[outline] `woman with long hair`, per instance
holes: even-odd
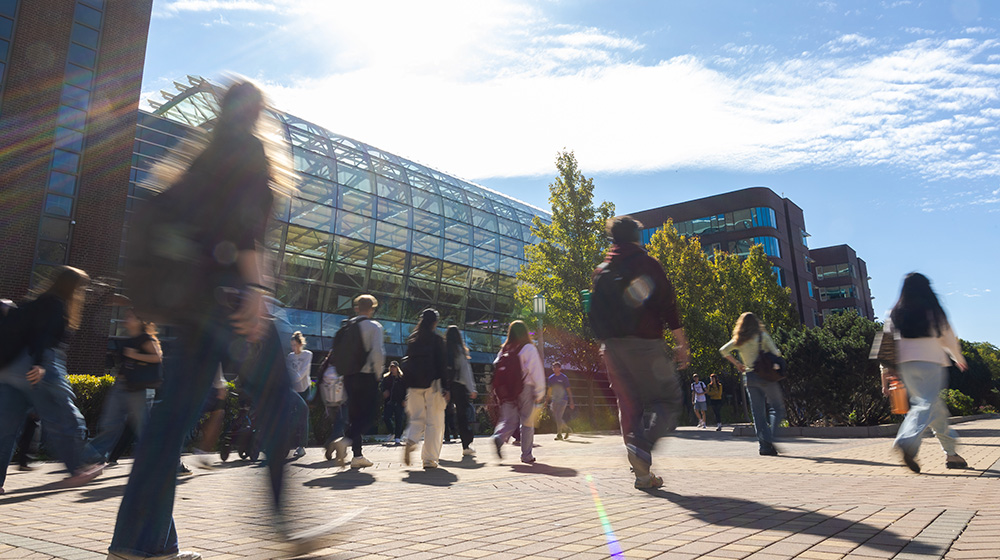
[[[765,351],[780,356],[780,352],[767,331],[756,316],[750,312],[745,312],[739,317],[733,330],[732,337],[720,350],[721,355],[734,365],[738,371],[744,373],[744,383],[749,397],[752,416],[759,445],[759,455],[775,456],[779,453],[774,445],[775,432],[785,418],[785,409],[781,387],[777,381],[768,381],[757,375],[753,368],[761,351]],[[739,356],[739,361],[731,355],[735,349]]]
[[[410,465],[411,455],[419,441],[423,439],[421,457],[424,469],[437,468],[443,441],[445,407],[450,397],[450,385],[446,375],[446,354],[445,341],[436,332],[439,316],[436,310],[429,308],[423,311],[414,330],[407,339],[406,364],[406,374],[403,378],[407,391],[405,406],[409,419],[403,458],[405,464]]]
[[[537,349],[533,343],[525,321],[515,320],[509,326],[506,340],[500,350],[494,364],[498,371],[494,376],[494,390],[496,390],[497,376],[501,374],[498,369],[506,366],[506,362],[516,360],[517,369],[522,381],[522,389],[516,399],[505,399],[500,397],[500,418],[495,428],[492,438],[498,457],[502,459],[502,447],[514,432],[520,426],[521,461],[530,464],[536,460],[533,454],[534,418],[535,408],[543,402],[546,388],[543,363]]]
[[[268,154],[258,126],[266,105],[262,91],[249,81],[239,81],[230,86],[220,100],[218,118],[212,122],[210,141],[169,187],[198,192],[199,202],[191,207],[185,226],[198,232],[190,237],[204,265],[190,291],[198,306],[187,305],[189,311],[174,320],[176,339],[164,363],[167,369],[160,396],[137,447],[134,464],[119,510],[108,559],[113,560],[154,557],[196,560],[202,556],[195,552],[178,552],[178,539],[172,517],[176,483],[175,473],[184,440],[199,418],[201,407],[223,360],[234,358],[240,362],[243,391],[255,402],[261,447],[267,456],[274,511],[279,530],[301,550],[310,545],[289,536],[281,520],[284,458],[290,449],[289,421],[295,400],[284,358],[288,351],[282,344],[287,335],[279,334],[267,295],[274,291],[263,264],[268,259],[263,235],[275,201],[274,191],[289,190],[281,182],[281,164]],[[145,204],[157,204],[157,196]]]
[[[66,487],[79,486],[99,475],[102,469],[101,463],[87,463],[85,451],[86,426],[82,415],[74,403],[75,395],[67,379],[66,353],[72,334],[80,328],[86,289],[90,279],[83,270],[63,265],[58,270],[51,282],[37,297],[15,310],[23,348],[13,362],[0,369],[0,457],[3,461],[3,468],[0,472],[0,495],[18,433],[25,422],[29,409],[33,407],[43,422],[48,436],[49,449],[65,463],[71,476],[60,483]]]
[[[470,362],[470,355],[461,332],[456,325],[450,325],[446,332],[446,346],[449,369],[453,374],[451,386],[451,402],[455,405],[457,425],[463,451],[463,456],[475,456],[475,451],[471,446],[474,436],[469,425],[471,403],[478,395]]]
[[[916,460],[923,434],[929,426],[946,454],[946,468],[966,468],[968,463],[956,452],[958,433],[948,424],[948,409],[939,395],[948,385],[947,367],[953,362],[962,371],[967,370],[967,363],[961,353],[960,344],[929,281],[924,275],[914,272],[905,277],[899,298],[884,326],[885,336],[892,336],[896,349],[895,373],[891,368],[882,368],[883,393],[888,394],[889,381],[895,374],[901,377],[909,396],[910,408],[901,424],[893,445],[902,455],[904,464],[918,474],[921,468]]]
[[[296,412],[299,417],[295,419],[294,439],[298,444],[293,456],[296,460],[306,454],[304,447],[308,444],[309,426],[309,404],[312,399],[311,369],[313,353],[305,348],[306,344],[306,338],[299,330],[291,335],[291,346],[292,350],[286,357],[288,371],[291,377],[292,390],[296,392],[302,401],[301,405],[297,403]]]

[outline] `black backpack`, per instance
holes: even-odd
[[[24,334],[25,330],[24,311],[8,300],[3,300],[0,304],[0,368],[5,367],[17,358],[25,346]]]
[[[636,254],[602,263],[597,269],[592,291],[590,309],[588,316],[591,328],[598,339],[618,338],[633,335],[637,326],[641,307],[636,307],[626,296],[626,291],[634,278],[626,264],[641,252]]]
[[[365,349],[360,326],[361,322],[368,319],[364,314],[352,318],[343,320],[340,328],[334,336],[331,352],[332,357],[331,361],[339,375],[344,377],[359,374],[366,363],[371,349]]]

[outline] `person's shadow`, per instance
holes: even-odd
[[[407,475],[403,480],[403,482],[414,484],[420,484],[430,486],[447,487],[452,485],[459,479],[456,475],[442,468],[437,468],[408,471]]]
[[[575,469],[564,467],[559,467],[536,462],[532,464],[518,464],[510,466],[511,470],[515,472],[527,474],[540,474],[549,476],[569,478],[575,477],[579,474]]]
[[[328,488],[338,490],[346,490],[370,485],[375,482],[375,477],[368,473],[359,469],[348,469],[336,473],[331,476],[327,477],[311,479],[303,483],[303,485],[309,487]]]
[[[792,524],[795,533],[849,540],[880,551],[896,553],[905,549],[906,553],[939,557],[943,555],[950,543],[942,545],[911,540],[894,533],[888,528],[884,529],[870,525],[799,508],[776,509],[768,505],[738,498],[707,496],[684,496],[661,489],[651,489],[644,491],[652,498],[666,499],[680,507],[689,510],[698,519],[709,524],[761,531],[781,528],[786,524]]]
[[[478,462],[471,456],[463,456],[461,460],[459,461],[440,460],[439,464],[443,466],[453,467],[471,470],[474,469],[479,469],[487,465],[486,463]]]

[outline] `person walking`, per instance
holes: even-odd
[[[535,412],[536,406],[542,404],[545,393],[545,381],[544,370],[539,352],[534,345],[527,326],[523,321],[515,320],[509,325],[507,337],[494,362],[496,370],[493,382],[500,403],[499,420],[495,428],[492,438],[498,458],[502,459],[502,447],[519,427],[520,461],[529,464],[535,463],[536,459],[533,455],[533,445],[536,416]],[[516,378],[520,378],[520,394],[505,396],[500,384],[513,383],[513,387],[517,387]],[[508,381],[502,376],[509,371],[509,376],[517,376]]]
[[[322,374],[319,391],[324,407],[325,416],[329,423],[329,434],[324,444],[326,461],[332,460],[336,448],[334,442],[344,437],[347,419],[346,392],[343,377],[338,374],[335,367],[332,363],[332,350],[327,355],[321,363],[319,369]]]
[[[568,439],[569,433],[572,431],[564,419],[566,408],[575,409],[575,404],[568,377],[562,371],[561,362],[556,361],[552,365],[553,374],[547,378],[548,392],[547,396],[556,425],[556,440]]]
[[[409,420],[403,457],[404,464],[411,465],[411,455],[422,438],[421,460],[425,469],[437,468],[443,441],[444,421],[444,410],[450,396],[450,385],[446,375],[446,351],[445,342],[436,332],[439,315],[436,310],[429,308],[423,311],[414,330],[407,340],[405,383],[407,387],[406,408]]]
[[[404,405],[406,399],[407,389],[403,378],[404,374],[397,361],[392,361],[389,366],[389,370],[383,377],[381,383],[381,389],[383,397],[383,421],[391,434],[395,445],[401,445],[401,437],[405,428],[406,416]]]
[[[72,334],[80,327],[86,287],[91,279],[83,270],[63,265],[56,272],[48,287],[34,299],[11,311],[6,320],[16,321],[16,338],[0,341],[7,346],[5,355],[15,356],[11,362],[0,368],[0,455],[3,467],[0,471],[0,495],[17,438],[30,409],[34,408],[43,423],[50,449],[66,466],[71,475],[59,484],[64,487],[73,487],[85,484],[100,474],[103,468],[99,462],[87,462],[85,450],[86,426],[82,415],[74,403],[75,395],[67,379],[66,354]]]
[[[700,381],[698,374],[693,374],[691,386],[692,402],[696,417],[698,418],[698,428],[706,428],[707,404],[707,400],[706,391],[707,387],[704,382]]]
[[[900,426],[892,447],[901,453],[904,464],[914,472],[919,474],[920,468],[916,458],[926,428],[931,429],[946,455],[945,466],[950,469],[967,467],[967,462],[957,452],[957,432],[949,425],[947,408],[940,395],[948,385],[948,367],[952,361],[962,372],[968,369],[967,363],[962,355],[959,341],[927,277],[914,271],[905,277],[899,298],[884,325],[884,335],[893,338],[896,352],[896,365],[882,368],[882,387],[884,395],[888,395],[889,382],[894,375],[901,377],[908,394],[910,407]]]
[[[450,325],[446,332],[446,354],[449,364],[448,369],[452,370],[450,389],[450,401],[454,405],[459,436],[462,447],[462,456],[475,456],[475,451],[471,446],[474,436],[470,426],[470,415],[473,408],[471,403],[478,395],[470,362],[470,355],[461,332],[457,325]]]
[[[291,345],[292,351],[286,356],[288,372],[291,377],[292,388],[302,400],[302,406],[297,407],[300,417],[294,420],[295,430],[294,440],[298,445],[294,453],[293,458],[298,459],[306,454],[305,447],[308,443],[309,429],[309,404],[313,399],[312,385],[310,376],[313,356],[312,352],[306,349],[306,339],[300,331],[295,331],[291,338]]]
[[[763,456],[778,456],[778,451],[774,444],[777,430],[785,417],[785,409],[782,390],[778,381],[768,381],[754,372],[754,365],[757,361],[760,352],[768,352],[780,356],[780,352],[769,334],[754,314],[746,311],[738,319],[732,333],[732,337],[720,350],[721,355],[735,366],[737,370],[744,374],[744,384],[749,398],[752,417],[759,445],[759,454]],[[739,354],[739,361],[731,354],[734,350]]]
[[[714,373],[710,375],[710,380],[706,392],[708,398],[708,402],[713,412],[713,415],[717,422],[716,431],[721,431],[722,425],[723,387],[721,382],[718,378],[717,374]]]
[[[609,220],[607,231],[612,243],[604,262],[595,270],[589,317],[592,329],[602,342],[602,351],[612,389],[616,395],[624,443],[635,476],[634,487],[641,489],[659,488],[664,480],[652,472],[652,451],[657,441],[675,430],[682,405],[682,393],[676,367],[686,368],[689,361],[688,342],[677,311],[675,290],[658,261],[648,255],[640,244],[642,224],[629,215]],[[671,359],[664,342],[664,326],[669,330],[676,345]]]

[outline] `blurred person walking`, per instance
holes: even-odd
[[[770,335],[753,313],[745,312],[739,318],[734,327],[731,339],[719,350],[722,356],[735,366],[737,370],[744,374],[744,384],[749,397],[752,417],[759,445],[759,454],[763,456],[778,456],[778,451],[774,444],[777,430],[786,416],[782,390],[778,381],[767,380],[754,371],[760,352],[769,352],[777,356],[782,355]],[[739,361],[731,354],[734,350],[739,354]]]
[[[946,455],[945,467],[950,468],[967,468],[967,462],[957,452],[957,433],[948,423],[949,412],[941,397],[941,391],[949,386],[947,367],[953,362],[963,373],[969,367],[961,353],[961,346],[927,277],[914,271],[905,277],[899,298],[884,325],[883,338],[890,337],[895,347],[896,363],[882,369],[882,393],[888,395],[889,382],[895,374],[902,378],[909,398],[910,407],[901,424],[892,447],[901,453],[904,464],[914,472],[921,472],[916,458],[924,432],[930,427]]]
[[[288,370],[291,377],[292,390],[296,392],[304,404],[296,409],[299,413],[299,417],[293,420],[294,426],[294,431],[293,441],[298,444],[293,456],[296,460],[306,454],[305,447],[308,443],[309,432],[309,404],[313,398],[313,393],[311,380],[312,352],[306,349],[306,339],[300,331],[295,331],[291,338],[292,351],[286,357]]]
[[[706,392],[708,399],[709,406],[710,406],[717,424],[716,431],[721,431],[722,427],[723,386],[721,382],[718,378],[717,374],[714,373],[710,375],[710,380]]]
[[[470,414],[474,419],[474,410],[471,403],[478,395],[470,362],[470,354],[460,330],[457,325],[450,325],[446,331],[446,354],[448,362],[448,368],[454,373],[450,376],[450,400],[454,407],[463,456],[475,456],[475,451],[471,446],[474,436],[470,426]]]
[[[0,455],[3,459],[3,468],[0,472],[0,495],[16,441],[30,409],[34,408],[43,423],[50,449],[66,466],[71,476],[60,483],[64,488],[86,484],[102,472],[100,463],[86,463],[85,443],[87,431],[83,416],[74,403],[75,395],[67,379],[66,354],[72,336],[80,326],[86,288],[90,280],[85,271],[62,265],[50,283],[36,298],[9,312],[4,321],[6,334],[0,342],[3,346],[3,355],[13,359],[0,368]]]
[[[556,424],[556,440],[568,439],[569,433],[572,431],[564,419],[566,408],[575,409],[574,399],[568,377],[562,371],[561,362],[556,361],[552,365],[553,374],[547,378],[548,392],[548,398],[553,416]]]
[[[322,376],[319,386],[319,393],[325,409],[325,416],[329,423],[329,434],[324,444],[326,461],[332,460],[335,449],[334,442],[344,437],[347,419],[347,396],[343,378],[337,372],[332,362],[332,350],[327,355],[321,363],[319,370]]]
[[[533,445],[536,416],[536,407],[542,403],[545,395],[545,376],[540,354],[534,345],[527,325],[523,321],[515,320],[509,324],[507,337],[494,362],[493,390],[500,405],[499,418],[492,439],[498,457],[502,459],[502,447],[519,427],[520,461],[529,464],[535,463],[536,459],[533,455]]]
[[[407,391],[403,377],[405,373],[401,370],[398,361],[392,361],[389,366],[388,372],[383,376],[380,387],[383,397],[383,421],[391,434],[395,445],[400,445],[403,432],[406,426],[405,400]]]
[[[641,223],[628,215],[609,220],[607,231],[612,243],[604,262],[595,270],[589,319],[596,336],[603,342],[602,351],[612,388],[616,395],[624,443],[635,478],[634,488],[646,489],[662,487],[663,479],[652,472],[652,451],[658,440],[675,430],[682,405],[682,394],[676,366],[687,367],[689,359],[688,343],[677,312],[675,291],[658,261],[646,254],[640,243]],[[669,329],[676,344],[671,360],[664,339],[664,326]]]
[[[414,330],[407,339],[405,384],[407,388],[406,409],[409,421],[403,455],[404,464],[410,465],[412,453],[422,438],[423,442],[421,453],[423,469],[437,468],[443,441],[444,423],[444,411],[449,398],[450,385],[446,375],[447,357],[445,341],[436,332],[439,316],[436,310],[429,308],[423,311]]]

